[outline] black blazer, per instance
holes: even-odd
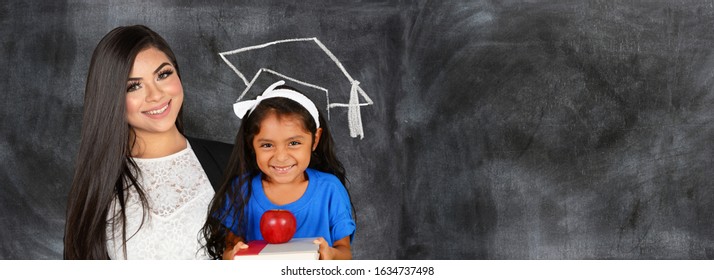
[[[197,157],[209,180],[215,191],[217,192],[221,185],[226,167],[232,151],[233,145],[221,142],[190,137],[186,137],[190,144],[192,149]]]

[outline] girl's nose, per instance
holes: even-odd
[[[284,161],[288,159],[289,157],[288,153],[286,148],[284,148],[280,147],[276,149],[276,153],[275,156],[278,161]]]

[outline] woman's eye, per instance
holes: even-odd
[[[158,79],[161,80],[162,80],[170,76],[174,72],[170,69],[165,69],[167,70],[162,70],[158,75]]]
[[[131,82],[127,87],[127,92],[132,92],[137,90],[141,88],[141,84],[138,82]]]

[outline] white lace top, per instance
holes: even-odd
[[[187,148],[175,154],[160,158],[147,159],[133,158],[141,171],[138,179],[149,202],[149,210],[140,229],[143,211],[135,189],[131,188],[127,195],[127,205],[126,209],[127,223],[126,231],[127,235],[127,259],[208,259],[207,253],[200,247],[204,240],[199,231],[205,222],[209,203],[214,195],[214,191],[201,165],[187,141]],[[110,259],[124,259],[121,234],[121,221],[118,222],[116,227],[112,227],[112,213],[118,213],[120,208],[116,198],[109,212],[107,228],[107,248]]]

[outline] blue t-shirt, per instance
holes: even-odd
[[[261,175],[252,178],[252,194],[244,209],[246,220],[243,225],[246,230],[246,241],[263,240],[260,230],[260,220],[264,212],[271,209],[289,210],[296,217],[297,227],[294,238],[305,237],[323,237],[331,247],[334,242],[350,235],[350,243],[354,236],[356,225],[353,218],[350,200],[346,189],[335,175],[308,168],[306,172],[309,181],[306,191],[297,201],[284,205],[275,205],[265,195],[262,184]],[[233,218],[230,214],[224,222],[225,227],[232,224]],[[237,228],[233,227],[232,231],[237,233]]]

